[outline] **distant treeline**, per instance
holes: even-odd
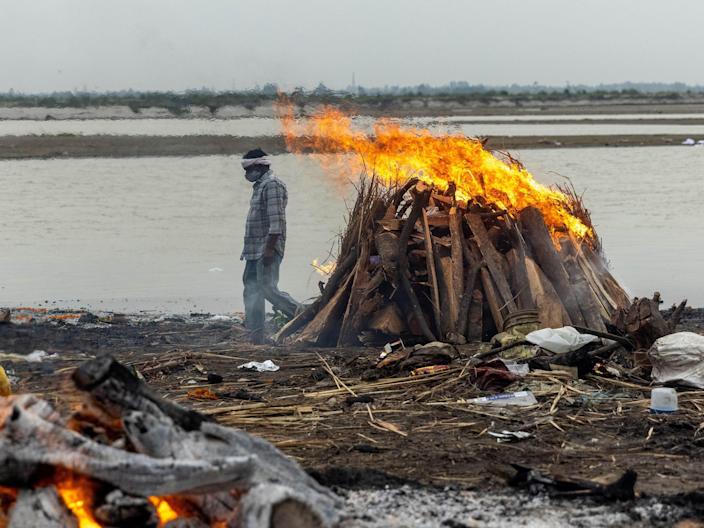
[[[183,92],[146,92],[129,90],[108,92],[75,91],[29,94],[12,91],[0,94],[0,106],[31,107],[70,107],[81,108],[93,106],[121,105],[130,107],[136,113],[145,108],[154,107],[166,108],[176,115],[185,112],[192,106],[207,106],[213,114],[221,106],[243,106],[250,109],[274,101],[282,92],[295,103],[301,106],[308,104],[351,102],[382,107],[400,100],[428,99],[454,101],[461,103],[488,103],[509,99],[518,104],[536,102],[579,100],[602,101],[644,98],[673,101],[704,96],[704,86],[693,86],[680,83],[626,83],[591,86],[585,85],[556,86],[532,85],[518,85],[496,86],[472,85],[464,81],[459,81],[440,86],[424,84],[413,86],[389,86],[369,88],[360,86],[350,86],[343,90],[331,90],[322,83],[312,90],[300,88],[285,92],[273,83],[243,91],[217,91],[209,89],[188,90]]]

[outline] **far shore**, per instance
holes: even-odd
[[[379,100],[373,103],[342,99],[324,102],[310,101],[294,105],[294,111],[298,117],[310,116],[327,104],[338,107],[348,114],[376,117],[412,118],[417,117],[441,118],[451,116],[466,117],[469,122],[472,117],[503,116],[544,116],[567,115],[579,120],[581,115],[639,115],[654,116],[671,114],[699,116],[704,115],[704,101],[702,97],[679,100],[664,101],[642,97],[637,99],[613,99],[602,101],[595,101],[576,99],[561,101],[522,101],[518,98],[504,98],[487,102],[477,100],[463,101],[432,98],[420,99],[389,98]],[[230,119],[260,117],[267,118],[277,117],[276,103],[272,100],[249,105],[226,105],[215,107],[194,105],[183,107],[160,107],[132,108],[126,105],[71,107],[62,106],[32,107],[13,106],[0,104],[0,120],[40,120],[143,119]]]
[[[178,156],[239,155],[254,147],[259,147],[272,154],[288,153],[283,136],[268,136],[250,137],[193,135],[189,136],[120,136],[98,135],[94,136],[72,135],[42,135],[38,136],[0,136],[0,159],[32,159],[109,157],[120,158],[131,157]],[[592,135],[570,136],[493,136],[487,139],[487,148],[501,150],[555,148],[616,147],[653,146],[672,146],[681,145],[687,135]]]

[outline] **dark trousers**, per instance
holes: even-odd
[[[297,302],[287,293],[278,290],[279,270],[282,258],[278,253],[271,260],[269,264],[265,265],[263,259],[255,260],[247,260],[243,277],[244,288],[245,326],[250,332],[253,342],[262,342],[264,335],[265,313],[265,301],[269,301],[273,307],[290,317],[294,316],[299,306]]]

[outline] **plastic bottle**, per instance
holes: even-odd
[[[651,402],[650,409],[651,413],[675,413],[678,409],[677,393],[674,388],[664,387],[660,388],[656,388],[651,391]]]

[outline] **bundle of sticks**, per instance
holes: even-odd
[[[502,331],[523,314],[533,314],[541,327],[584,326],[603,332],[615,311],[629,306],[629,297],[607,269],[596,235],[580,240],[566,229],[558,234],[550,233],[541,211],[535,207],[528,207],[512,214],[478,196],[467,202],[458,202],[453,186],[441,191],[415,179],[408,180],[403,186],[389,190],[372,177],[359,185],[357,198],[341,241],[336,267],[316,301],[279,331],[276,336],[277,342],[292,341],[324,346],[338,346],[370,344],[400,337],[411,342],[485,340]],[[591,227],[589,214],[574,191],[563,189],[567,194],[572,214]]]

